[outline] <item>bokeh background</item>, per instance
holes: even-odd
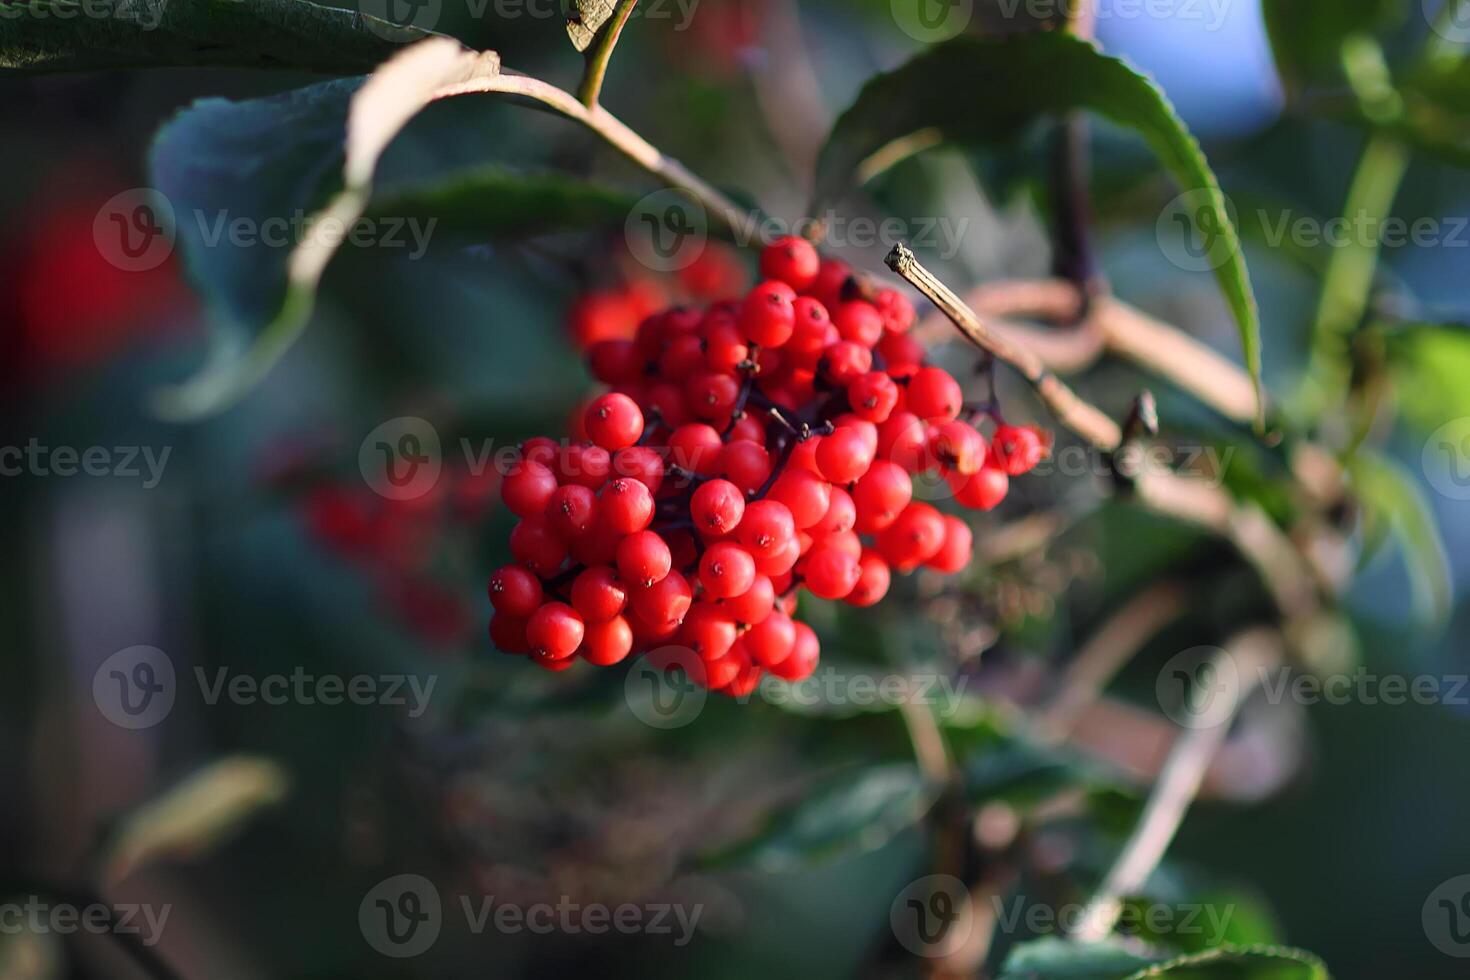
[[[844,768],[904,759],[910,750],[898,711],[820,712],[712,700],[694,724],[662,732],[630,711],[619,671],[546,675],[489,647],[484,579],[505,560],[508,525],[491,474],[460,473],[460,438],[500,447],[553,431],[590,386],[572,337],[590,302],[618,308],[697,295],[710,284],[639,267],[619,229],[518,241],[437,236],[420,258],[387,249],[345,249],[330,266],[312,328],[252,393],[211,419],[171,424],[149,412],[153,392],[196,371],[210,350],[205,314],[177,255],[147,272],[120,268],[94,233],[99,212],[115,194],[149,185],[149,140],[161,124],[198,97],[260,97],[318,80],[288,72],[182,69],[0,78],[6,178],[0,185],[0,445],[149,450],[162,471],[92,476],[29,472],[3,477],[0,863],[22,893],[33,879],[95,889],[112,902],[170,906],[159,949],[187,977],[707,976],[908,976],[919,968],[889,927],[889,905],[925,863],[922,833],[903,828],[868,847],[812,851],[755,871],[705,862],[762,827],[773,804]],[[1188,820],[1158,886],[1226,896],[1249,932],[1319,952],[1340,978],[1463,976],[1462,962],[1431,943],[1420,916],[1437,885],[1470,870],[1467,706],[1349,702],[1308,706],[1266,746],[1262,799],[1204,800]],[[1217,543],[1118,503],[1097,504],[1096,476],[1020,479],[1010,501],[977,524],[977,540],[1034,511],[1072,513],[1076,522],[1054,540],[975,573],[966,602],[941,604],[921,586],[867,614],[815,608],[827,663],[880,666],[894,655],[950,663],[987,705],[969,729],[975,765],[1041,793],[1056,761],[1018,760],[1004,726],[1037,674],[1061,665],[1138,584],[1163,578],[1189,587],[1186,613],[1144,648],[1110,695],[1153,711],[1155,676],[1173,654],[1232,632],[1257,589]],[[820,137],[866,78],[920,49],[887,3],[699,0],[689,19],[636,19],[624,35],[603,98],[633,128],[716,184],[743,189],[773,215],[799,218]],[[1256,215],[1328,218],[1342,206],[1363,132],[1287,107],[1256,3],[1220,0],[1189,16],[1099,16],[1100,43],[1155,74],[1204,145],[1239,213],[1262,314],[1267,388],[1285,395],[1301,373],[1322,264],[1264,240]],[[1408,555],[1391,545],[1369,551],[1343,603],[1354,629],[1338,650],[1373,673],[1453,679],[1470,671],[1463,635],[1470,509],[1424,461],[1431,432],[1470,413],[1466,230],[1458,238],[1385,250],[1381,277],[1399,335],[1393,378],[1400,412],[1371,439],[1412,474],[1442,536],[1453,590],[1444,616],[1424,617]],[[931,151],[903,163],[842,205],[856,214],[968,218],[953,254],[924,256],[955,285],[1049,274],[1041,142],[1027,139],[997,152]],[[1157,229],[1174,190],[1133,139],[1101,124],[1093,128],[1098,254],[1115,293],[1238,359],[1234,328],[1212,278],[1173,265]],[[398,960],[376,952],[358,922],[364,895],[399,873],[432,879],[449,908],[461,894],[512,901],[701,902],[705,921],[688,946],[664,936],[473,935],[452,923],[424,955]],[[571,170],[651,192],[650,183],[572,125],[515,106],[463,99],[431,108],[387,153],[382,183],[492,160]],[[383,705],[206,703],[194,670],[243,674],[405,675],[436,684],[423,714]],[[581,67],[556,10],[497,18],[446,0],[438,28],[536,75],[573,85]],[[419,508],[388,503],[363,481],[358,452],[368,432],[400,416],[431,420],[446,447],[442,490]],[[118,726],[94,697],[94,679],[109,657],[142,644],[165,652],[181,683],[168,717],[138,731]],[[1106,772],[1095,777],[1116,818],[1038,828],[1050,875],[1094,882],[1136,815],[1140,787]],[[23,932],[0,935],[0,977],[134,976],[113,943]],[[1463,222],[1470,209],[1466,172],[1416,155],[1393,213]],[[1207,446],[1247,445],[1250,436],[1173,391],[1157,390],[1165,428]],[[1109,363],[1089,375],[1088,395],[1119,416],[1147,379]],[[749,256],[728,250],[702,270],[716,281],[753,272]],[[877,275],[887,242],[836,253]],[[1428,22],[1415,8],[1398,23],[1395,43],[1416,44]],[[1046,416],[1006,379],[1015,414],[1046,424]],[[1007,92],[958,92],[945,98],[1006,99]]]

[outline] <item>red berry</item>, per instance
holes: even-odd
[[[597,503],[597,518],[606,527],[619,534],[631,534],[649,527],[654,515],[655,504],[652,492],[641,482],[634,479],[617,479],[608,483],[603,489]]]
[[[642,373],[642,360],[632,342],[624,339],[603,340],[591,346],[588,353],[589,370],[597,380],[608,385],[629,384],[638,381]]]
[[[936,367],[922,367],[910,377],[906,393],[906,409],[926,421],[941,422],[955,418],[961,409],[963,402],[963,393],[957,381],[945,371]]]
[[[501,489],[502,500],[513,513],[522,518],[540,517],[558,486],[557,478],[548,467],[539,463],[524,460],[515,464],[502,482]]]
[[[732,321],[727,324],[722,324],[710,330],[702,341],[705,359],[705,365],[709,370],[722,373],[734,371],[750,355],[743,336]]]
[[[589,623],[605,621],[621,613],[626,605],[626,590],[614,569],[607,566],[592,566],[578,574],[572,585],[571,596],[573,608]]]
[[[817,523],[825,514],[830,503],[830,484],[808,470],[788,467],[771,487],[767,498],[785,504],[797,529],[805,529]]]
[[[946,515],[942,518],[944,530],[943,542],[939,550],[925,562],[926,566],[943,573],[950,574],[957,573],[967,566],[972,556],[973,534],[969,526],[957,517]]]
[[[522,461],[538,463],[549,468],[555,465],[561,447],[552,439],[543,436],[539,436],[523,442],[520,447],[520,457]]]
[[[686,402],[691,412],[698,418],[725,423],[736,403],[740,386],[734,377],[727,374],[706,373],[690,380],[685,389]]]
[[[748,591],[754,583],[756,575],[755,563],[748,551],[736,544],[725,542],[720,542],[708,547],[699,563],[699,579],[707,594],[714,599],[727,598],[740,595]]]
[[[664,477],[664,468],[662,458],[657,450],[647,446],[632,446],[618,451],[613,457],[611,471],[614,476],[635,479],[643,483],[652,493],[658,493]]]
[[[875,303],[882,316],[885,329],[896,334],[906,333],[916,321],[915,310],[908,298],[892,288],[879,289],[875,298]]]
[[[672,566],[672,556],[668,545],[660,535],[653,531],[645,530],[627,536],[618,545],[616,555],[617,568],[624,579],[638,585],[649,586],[668,575]]]
[[[912,481],[903,468],[888,460],[875,460],[867,472],[854,486],[852,494],[857,514],[855,529],[861,533],[873,533],[881,530],[893,522],[912,498]]]
[[[632,629],[627,619],[621,616],[615,616],[604,621],[585,624],[581,653],[584,659],[597,666],[609,666],[624,660],[631,651],[634,639]]]
[[[801,569],[804,585],[817,597],[827,599],[841,599],[847,596],[857,584],[860,570],[857,559],[845,549],[825,545],[814,548],[802,561]]]
[[[524,568],[511,564],[498,570],[491,576],[488,588],[490,601],[496,612],[512,617],[528,618],[542,603],[543,589],[539,579]]]
[[[986,447],[983,437],[969,424],[957,418],[935,426],[930,435],[929,448],[934,458],[944,467],[957,473],[968,475],[977,472],[986,459]]]
[[[1008,492],[1008,477],[1004,471],[993,465],[985,465],[976,473],[968,478],[961,477],[951,483],[957,502],[966,507],[989,511],[1002,501]]]
[[[702,475],[711,474],[724,447],[718,431],[706,424],[688,424],[676,428],[669,438],[669,463]]]
[[[721,608],[739,624],[754,625],[764,620],[773,610],[775,603],[775,590],[771,579],[764,574],[757,574],[750,588],[742,594],[723,600],[720,604]]]
[[[682,622],[692,603],[692,589],[683,575],[677,571],[671,571],[651,585],[633,589],[630,595],[630,600],[637,615],[650,625],[667,624],[678,624]]]
[[[839,385],[848,385],[872,369],[872,355],[868,347],[846,340],[828,345],[823,351],[821,363],[823,368],[822,373],[833,382]]]
[[[1022,475],[1033,469],[1041,459],[1045,450],[1040,434],[1034,427],[1001,425],[995,431],[992,441],[992,448],[999,467],[1010,476]]]
[[[597,496],[588,488],[574,483],[559,488],[552,496],[547,505],[545,516],[548,524],[564,541],[569,541],[586,533],[591,527],[597,507]]]
[[[752,492],[762,486],[770,474],[772,466],[770,455],[763,445],[751,441],[741,440],[727,443],[719,454],[714,470],[743,492]]]
[[[796,528],[790,510],[783,504],[775,500],[763,499],[749,504],[737,529],[737,538],[756,557],[773,556],[795,537]]]
[[[706,661],[715,660],[725,656],[738,636],[736,621],[725,607],[708,602],[699,602],[693,604],[684,619],[678,639]]]
[[[821,301],[829,309],[834,309],[841,301],[843,291],[848,281],[852,276],[852,270],[844,261],[828,258],[821,261],[816,279],[805,292]]]
[[[820,652],[820,643],[814,631],[805,623],[794,621],[795,636],[791,652],[785,659],[770,668],[771,673],[785,680],[794,682],[804,680],[812,674],[818,664]]]
[[[819,522],[808,529],[813,536],[819,538],[838,532],[851,531],[854,526],[856,518],[856,509],[851,496],[842,488],[833,486],[830,492],[830,501],[827,511]]]
[[[551,602],[542,606],[527,620],[526,635],[533,654],[542,658],[558,660],[572,656],[583,641],[585,628],[583,620],[572,607],[560,602]]]
[[[854,414],[871,423],[882,423],[888,419],[898,404],[900,393],[897,385],[887,373],[872,371],[852,379],[847,388],[848,402]]]
[[[597,489],[604,483],[611,471],[611,457],[609,452],[600,446],[588,444],[575,444],[566,447],[559,456],[558,475],[564,483],[575,483],[593,490]]]
[[[832,314],[832,320],[844,340],[852,341],[870,349],[881,339],[884,327],[882,317],[878,309],[865,300],[852,300],[841,304]]]
[[[742,305],[740,315],[740,327],[745,336],[752,342],[764,347],[780,347],[790,338],[794,330],[794,307],[795,293],[789,285],[777,280],[768,280],[758,285],[748,293]]]
[[[877,549],[890,564],[901,571],[910,571],[936,554],[945,542],[946,530],[942,515],[929,504],[916,502],[907,506],[894,522],[882,530],[877,537]]]
[[[513,528],[510,537],[510,549],[513,557],[539,575],[546,577],[555,573],[567,556],[567,547],[544,518],[526,518]]]
[[[796,629],[792,620],[783,614],[772,614],[748,631],[743,638],[745,648],[755,662],[770,667],[783,661],[789,656],[796,641]]]
[[[712,536],[721,536],[733,531],[742,519],[746,505],[744,493],[732,482],[722,479],[714,479],[704,483],[695,490],[690,501],[690,515],[696,528],[702,533]]]
[[[781,280],[796,291],[805,291],[816,279],[822,262],[815,247],[805,239],[795,236],[785,236],[769,244],[762,250],[760,258],[760,272],[763,278]]]
[[[829,343],[829,328],[833,327],[827,308],[814,298],[807,296],[799,296],[794,303],[794,324],[793,333],[783,350],[790,353],[807,354],[818,352]]]
[[[861,431],[852,427],[841,427],[823,439],[817,450],[816,458],[823,475],[831,483],[844,486],[856,480],[865,473],[873,461],[874,449]]]
[[[875,347],[875,351],[883,360],[890,371],[901,365],[920,365],[925,355],[925,350],[922,344],[909,335],[887,332]]]
[[[891,573],[888,563],[876,552],[865,549],[859,560],[859,576],[857,584],[846,598],[847,603],[860,607],[869,607],[880,601],[888,592],[891,582]]]

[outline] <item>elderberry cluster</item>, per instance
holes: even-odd
[[[521,518],[509,538],[515,563],[499,569],[490,579],[491,637],[497,647],[559,672],[580,659],[609,666],[641,650],[663,669],[679,664],[707,687],[738,696],[752,691],[765,671],[788,680],[805,679],[816,667],[820,643],[810,627],[794,618],[798,585],[824,599],[871,607],[888,593],[892,571],[959,572],[971,560],[972,532],[965,522],[913,497],[912,474],[935,471],[947,480],[959,504],[988,511],[1006,495],[1009,477],[1031,470],[1047,449],[1037,429],[999,424],[988,444],[965,409],[960,385],[947,371],[924,363],[924,349],[909,333],[916,312],[901,293],[860,282],[843,262],[821,258],[810,243],[790,236],[763,249],[760,282],[739,301],[718,302],[704,310],[676,307],[643,319],[632,338],[601,340],[587,350],[592,374],[611,389],[573,418],[571,442],[530,439],[501,485],[505,505]]]

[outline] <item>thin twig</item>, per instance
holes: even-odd
[[[1084,912],[1074,936],[1082,942],[1095,942],[1106,938],[1118,921],[1124,899],[1140,892],[1166,852],[1201,785],[1208,767],[1226,738],[1232,721],[1268,666],[1279,658],[1281,643],[1277,632],[1262,628],[1239,633],[1211,662],[1217,677],[1234,677],[1217,696],[1229,698],[1217,717],[1212,710],[1211,724],[1185,730],[1177,739],[1132,834]]]
[[[605,75],[620,34],[638,0],[619,0],[617,7],[586,54],[586,65],[577,93],[578,100],[589,108],[596,106]]]
[[[886,258],[886,264],[918,289],[946,315],[973,344],[1019,371],[1061,423],[1096,448],[1109,452],[1117,449],[1123,441],[1118,424],[1099,409],[1082,399],[1050,371],[1038,356],[1029,349],[1011,343],[994,331],[952,291],[922,265],[906,245],[898,242]]]

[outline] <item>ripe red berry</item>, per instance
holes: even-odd
[[[588,362],[591,373],[599,381],[608,385],[621,385],[636,382],[642,374],[642,361],[635,346],[631,341],[623,339],[613,339],[597,342],[588,350]]]
[[[630,601],[638,616],[650,625],[682,623],[692,603],[692,590],[686,578],[679,571],[671,571],[650,586],[634,588],[630,595]]]
[[[582,619],[572,607],[560,602],[551,602],[543,605],[528,619],[526,626],[526,637],[533,654],[547,659],[558,660],[572,656],[583,641],[585,627]]]
[[[672,556],[668,545],[660,535],[653,531],[643,530],[627,536],[617,545],[616,560],[618,571],[625,581],[646,587],[659,581],[669,574],[672,566]]]
[[[797,529],[805,529],[817,523],[825,514],[830,503],[830,483],[807,470],[788,467],[772,486],[767,498],[785,504]]]
[[[657,450],[647,446],[632,446],[618,451],[613,457],[611,470],[612,476],[632,478],[640,481],[652,492],[656,494],[661,487],[664,477],[664,467],[662,458]]]
[[[497,570],[492,576],[489,583],[489,598],[496,612],[512,617],[528,618],[542,604],[543,590],[540,579],[522,567],[510,565]]]
[[[718,431],[708,424],[696,423],[681,426],[674,430],[669,439],[669,463],[698,474],[705,475],[711,474],[724,447]]]
[[[813,548],[811,552],[802,559],[800,566],[803,581],[809,591],[820,598],[836,600],[846,597],[857,584],[860,570],[857,558],[844,549],[824,544]]]
[[[599,565],[587,568],[578,574],[572,585],[571,596],[573,608],[589,623],[605,621],[621,613],[625,607],[627,595],[621,579],[613,568]]]
[[[793,333],[783,350],[794,354],[806,354],[818,352],[829,343],[828,336],[829,328],[834,328],[827,309],[816,299],[809,296],[799,296],[794,303],[794,322]]]
[[[744,514],[746,505],[744,493],[732,482],[722,479],[714,479],[704,483],[695,490],[690,501],[690,516],[696,528],[702,533],[712,536],[721,536],[729,533],[739,524]]]
[[[887,373],[871,371],[851,380],[847,388],[848,402],[854,414],[871,423],[882,423],[888,419],[898,404],[900,396],[898,386]]]
[[[848,385],[870,371],[872,367],[872,355],[870,349],[854,342],[844,340],[829,345],[823,350],[821,361],[823,375],[834,383],[840,385]]]
[[[921,368],[910,377],[906,393],[906,409],[925,421],[942,422],[955,418],[962,408],[963,394],[958,382],[944,370],[933,366]]]
[[[998,466],[1011,476],[1022,475],[1033,469],[1044,455],[1044,446],[1040,435],[1034,427],[999,425],[993,434],[992,447]]]
[[[1008,477],[1005,472],[995,465],[984,465],[978,472],[967,478],[957,478],[963,483],[951,484],[955,491],[957,502],[966,507],[989,511],[1002,501],[1008,492]]]
[[[795,292],[788,284],[778,280],[767,280],[749,291],[742,305],[740,315],[740,327],[745,336],[752,342],[764,347],[779,347],[789,340],[794,330],[794,310]]]
[[[804,680],[812,675],[818,663],[820,652],[820,643],[814,631],[805,623],[794,621],[795,636],[791,652],[785,659],[769,668],[772,674],[788,681],[795,682]]]
[[[691,378],[685,389],[686,402],[691,412],[698,418],[723,423],[728,419],[738,397],[740,385],[735,378],[727,374],[707,373]]]
[[[763,278],[781,280],[798,292],[806,290],[816,279],[821,263],[817,250],[811,243],[797,236],[786,236],[773,241],[762,250],[760,258],[760,272]]]
[[[855,529],[861,533],[873,533],[881,530],[893,522],[912,498],[912,481],[902,467],[889,460],[875,460],[866,473],[854,486],[852,494],[857,514]]]
[[[748,631],[743,638],[745,648],[755,662],[767,667],[780,663],[789,656],[796,642],[796,631],[794,622],[784,614],[774,613]]]
[[[945,540],[946,530],[942,515],[928,503],[915,502],[908,505],[898,517],[877,535],[877,550],[894,567],[901,571],[909,571],[931,558],[939,551]]]
[[[765,483],[770,474],[772,467],[770,455],[764,446],[752,441],[740,440],[727,443],[718,455],[715,471],[743,492],[753,492]]]
[[[510,537],[510,550],[514,558],[540,576],[546,577],[555,573],[567,556],[567,548],[560,537],[554,532],[544,518],[525,518],[513,528]]]
[[[722,373],[734,371],[748,357],[749,351],[744,338],[732,318],[730,322],[711,329],[702,342],[705,358],[705,365],[709,370]]]
[[[776,602],[774,586],[771,579],[765,574],[757,574],[749,589],[739,595],[723,600],[719,605],[735,622],[746,625],[754,625],[764,620],[772,611]]]
[[[738,636],[736,621],[725,607],[708,602],[699,602],[693,604],[686,615],[679,634],[679,640],[706,661],[719,659],[728,652]]]
[[[545,514],[547,524],[565,541],[569,541],[586,533],[591,527],[598,504],[596,496],[592,490],[577,484],[568,484],[557,489],[548,503]]]
[[[916,319],[916,313],[909,299],[891,287],[878,290],[875,299],[875,304],[881,313],[885,329],[895,334],[903,334],[911,328]]]
[[[773,556],[795,537],[796,527],[790,510],[783,504],[775,500],[763,499],[749,504],[737,529],[737,538],[756,557]]]
[[[520,518],[540,517],[558,486],[557,478],[548,467],[540,463],[524,460],[514,465],[501,483],[501,497],[507,508]]]
[[[565,483],[575,483],[593,490],[598,489],[606,480],[611,471],[611,457],[609,452],[600,446],[588,444],[574,444],[564,448],[558,459],[557,476]]]
[[[652,493],[642,482],[634,479],[615,479],[604,487],[597,501],[597,519],[608,528],[619,534],[631,534],[649,527],[654,515],[655,503]]]
[[[822,439],[816,453],[817,462],[825,478],[832,483],[845,486],[862,476],[873,462],[874,449],[861,431],[853,427],[841,427]]]
[[[819,522],[807,530],[816,538],[821,538],[837,532],[851,531],[856,521],[856,508],[850,495],[842,488],[834,486],[830,491],[830,497],[828,509]]]
[[[930,435],[929,448],[934,458],[944,467],[957,473],[967,475],[975,473],[985,461],[986,449],[983,437],[969,424],[957,418],[935,426]]]
[[[832,314],[832,320],[844,340],[852,341],[870,349],[881,339],[883,331],[883,319],[877,308],[864,300],[852,300],[841,304]]]
[[[710,546],[705,552],[699,563],[699,579],[707,595],[716,600],[740,595],[749,590],[754,583],[756,575],[755,563],[749,552],[735,543],[720,542]]]
[[[888,592],[891,582],[891,573],[888,563],[876,552],[865,549],[859,559],[859,576],[857,584],[846,598],[847,603],[860,607],[869,607],[880,601]]]
[[[621,616],[615,616],[604,621],[585,624],[581,656],[590,663],[599,666],[610,666],[624,660],[631,651],[634,640],[632,628],[627,619]]]
[[[951,515],[946,515],[942,518],[944,530],[943,542],[939,550],[924,562],[926,566],[942,573],[953,574],[963,570],[968,564],[972,556],[973,532],[965,522]]]
[[[538,436],[523,442],[520,447],[520,457],[522,461],[538,463],[549,468],[554,466],[561,448],[558,443],[548,437]]]

